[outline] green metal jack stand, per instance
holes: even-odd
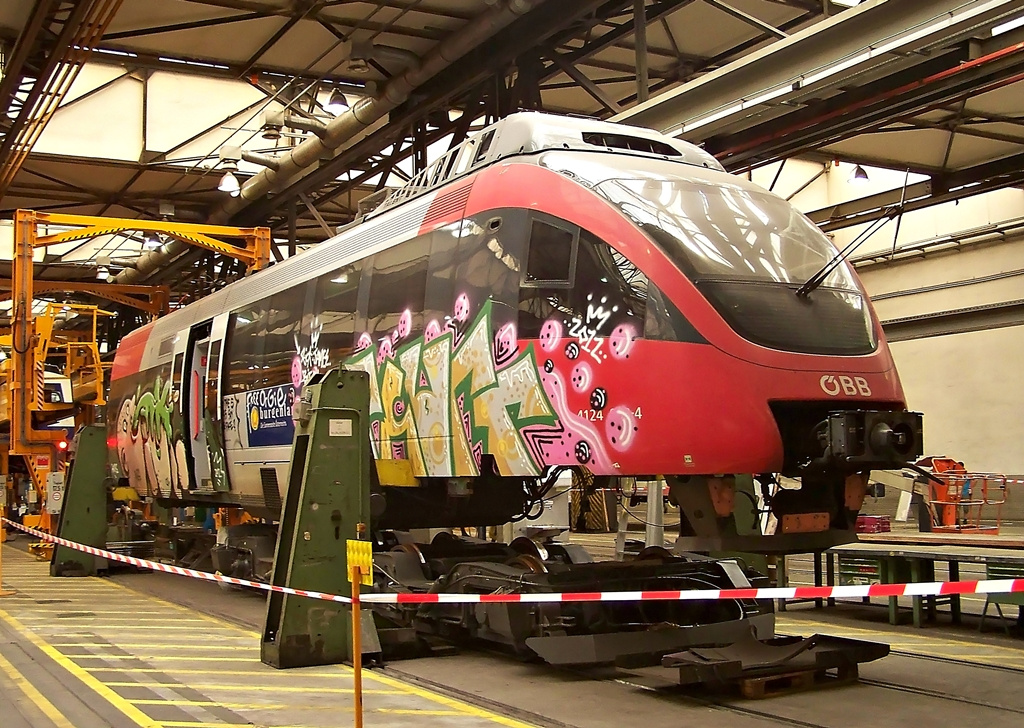
[[[292,452],[288,484],[283,506],[271,584],[351,597],[345,541],[360,538],[356,526],[369,523],[372,455],[369,431],[369,378],[366,372],[332,370],[314,378],[302,391]],[[351,660],[351,630],[350,605],[271,591],[261,645],[261,662],[279,668],[334,664]],[[363,610],[361,622],[364,660],[373,660],[381,651],[371,611]]]
[[[68,466],[67,480],[63,495],[64,503],[61,509],[56,532],[58,537],[100,549],[106,548],[107,526],[107,446],[105,425],[90,425],[82,428],[77,435],[73,458]],[[105,565],[107,560],[57,544],[52,554],[50,568],[51,576],[95,576],[99,570],[98,560]]]

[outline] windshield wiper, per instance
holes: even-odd
[[[795,292],[798,297],[805,297],[818,288],[845,259],[852,252],[898,214],[902,206],[894,206],[887,209],[883,216],[876,220],[819,270],[814,274]]]

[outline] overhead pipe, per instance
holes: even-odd
[[[265,169],[247,181],[236,198],[229,198],[210,215],[209,223],[224,224],[249,203],[277,189],[281,189],[292,179],[327,155],[332,155],[341,147],[408,99],[412,91],[428,81],[460,58],[509,25],[541,4],[545,0],[501,0],[489,11],[469,22],[461,31],[441,42],[416,65],[390,80],[376,98],[364,97],[327,124],[323,135],[309,138],[278,159],[278,169]],[[113,280],[118,283],[133,283],[141,280],[188,249],[186,244],[175,241],[158,250],[140,256],[135,267],[120,272]]]

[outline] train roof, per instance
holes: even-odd
[[[709,153],[693,144],[649,129],[586,118],[537,112],[519,112],[508,116],[482,130],[455,147],[412,178],[402,187],[390,192],[367,216],[380,213],[500,160],[552,150],[572,150],[592,152],[608,152],[647,157],[725,172],[724,167]]]

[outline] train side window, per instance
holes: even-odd
[[[403,329],[401,339],[407,340],[423,332],[423,314],[426,292],[430,246],[430,235],[424,235],[377,254],[374,258],[367,313],[367,327],[377,341],[387,334]],[[404,331],[403,317],[407,310],[409,331]]]
[[[436,321],[440,324],[444,322],[446,316],[451,316],[455,298],[456,274],[460,241],[463,229],[472,232],[468,225],[469,221],[458,222],[458,227],[450,226],[434,231],[431,235],[431,249],[425,293],[424,310],[424,322]]]
[[[289,384],[292,380],[292,360],[297,353],[297,347],[307,343],[300,340],[302,332],[301,325],[304,316],[307,284],[303,283],[275,294],[269,299],[265,337],[265,351],[263,356],[261,386],[265,387]]]
[[[357,312],[358,294],[361,277],[362,262],[357,262],[326,274],[319,278],[317,284],[316,322],[319,326],[318,347],[329,349],[332,366],[337,364],[352,353],[354,348],[355,334],[358,329],[359,316]]]
[[[515,321],[515,310],[520,299],[521,265],[529,222],[526,209],[493,209],[464,220],[458,240],[454,296],[445,303],[445,315],[453,315],[455,300],[464,293],[470,303],[470,317],[474,317],[487,300],[497,304],[492,310],[492,324],[498,326]]]
[[[258,302],[240,309],[233,314],[229,328],[228,343],[229,360],[226,375],[226,383],[222,390],[226,393],[240,393],[259,387],[262,376],[262,370],[265,347],[265,337],[267,309]],[[175,373],[180,370],[175,362]]]
[[[534,218],[531,223],[525,280],[523,286],[540,285],[545,287],[561,284],[569,288],[572,284],[579,234],[579,229],[573,225],[544,218]]]

